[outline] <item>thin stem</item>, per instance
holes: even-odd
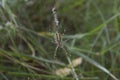
[[[73,75],[76,80],[80,80],[77,75],[77,73],[76,73],[72,63],[70,57],[69,58],[67,50],[63,47],[64,53],[65,51],[66,56],[71,68],[72,72]]]

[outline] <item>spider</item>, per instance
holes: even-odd
[[[60,48],[64,48],[63,45],[63,40],[62,36],[59,32],[56,31],[55,35],[54,33],[54,40],[56,45],[57,45],[55,50],[54,57],[55,58],[57,53],[57,49]]]
[[[54,21],[55,25],[54,28],[55,32],[54,36],[54,40],[57,46],[56,47],[54,55],[54,60],[56,58],[57,50],[58,48],[62,48],[64,51],[66,55],[68,61],[71,65],[71,68],[76,79],[77,80],[79,80],[77,76],[77,74],[76,74],[71,62],[70,58],[69,58],[67,49],[64,48],[66,48],[63,43],[63,39],[62,35],[58,32],[59,23],[56,12],[56,8],[54,7],[53,6],[52,12],[54,16]]]
[[[58,32],[59,25],[58,16],[57,18],[56,8],[54,7],[53,6],[52,11],[54,19],[55,26],[54,27],[55,34],[54,35],[54,39],[56,46],[57,44],[54,54],[54,59],[56,56],[58,47],[59,48],[61,48],[66,51],[64,47],[63,43],[63,39],[62,34]],[[67,53],[68,52],[66,52],[66,53]]]

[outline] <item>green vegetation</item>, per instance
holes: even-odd
[[[62,0],[56,0],[56,4],[53,0],[0,0],[0,80],[119,80],[120,78],[120,10],[119,6],[120,4],[120,0]],[[58,29],[59,33],[63,34],[63,42],[64,48],[59,48],[56,50],[56,46],[54,38],[55,32],[54,18],[52,13],[52,9],[54,6],[58,9],[56,10],[58,17],[59,23],[59,27]],[[65,73],[58,75],[54,73],[60,69],[67,70],[72,72]],[[82,62],[76,65],[73,60],[78,59],[76,58],[81,58]],[[55,50],[57,54],[55,58],[54,57]]]

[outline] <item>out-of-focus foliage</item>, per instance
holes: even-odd
[[[82,65],[78,66],[74,68],[76,73],[77,73],[78,77],[84,80],[91,79],[96,79],[113,80],[113,78],[117,80],[116,77],[120,80],[120,53],[119,55],[120,49],[120,22],[119,24],[120,18],[120,8],[119,10],[120,0],[108,0],[110,1],[104,0],[0,0],[0,80],[44,80],[60,80],[58,79],[65,80],[73,80],[72,74],[68,73],[70,75],[62,78],[55,75],[55,71],[60,68],[67,67],[68,62],[64,52],[60,47],[57,51],[57,57],[56,55],[57,61],[53,58],[56,46],[54,42],[54,20],[52,12],[53,5],[57,8],[57,13],[60,24],[59,25],[59,30],[62,35],[63,33],[63,43],[67,48],[70,55],[70,59],[73,60],[81,56],[83,59]]]

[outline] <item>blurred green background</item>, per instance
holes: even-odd
[[[57,69],[66,67],[68,63],[65,53],[63,49],[58,48],[57,52],[56,61],[54,58],[54,54],[56,46],[54,42],[54,20],[53,16],[52,11],[53,6],[55,5],[58,17],[59,22],[60,22],[59,26],[59,30],[62,35],[63,33],[63,42],[67,49],[70,56],[71,61],[79,57],[83,58],[82,64],[74,68],[76,73],[79,80],[120,80],[120,5],[120,0],[0,0],[0,80],[78,80],[73,77],[71,73],[67,76],[62,77],[58,76],[54,73]]]

